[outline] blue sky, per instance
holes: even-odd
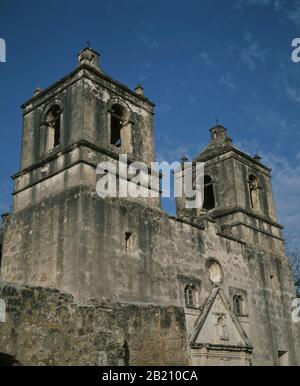
[[[33,95],[34,89],[38,86],[44,88],[73,69],[76,64],[76,54],[90,41],[93,48],[101,52],[101,67],[113,77],[133,88],[140,81],[143,85],[147,96],[156,103],[155,129],[158,158],[173,161],[177,160],[184,154],[191,158],[205,146],[209,139],[208,129],[214,124],[216,116],[229,131],[237,146],[251,154],[259,153],[265,163],[273,168],[273,180],[279,218],[289,233],[297,236],[300,232],[300,148],[300,63],[296,64],[291,61],[291,41],[300,35],[300,1],[296,0],[138,0],[83,1],[71,0],[26,0],[0,0],[0,37],[7,41],[7,63],[0,63],[0,115],[1,119],[0,184],[0,213],[9,210],[11,186],[10,176],[19,169],[19,162],[22,118],[19,106]]]

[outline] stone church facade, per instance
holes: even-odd
[[[133,91],[103,72],[99,63],[99,54],[87,47],[78,56],[78,65],[75,70],[45,90],[36,90],[34,97],[23,105],[23,133],[20,171],[12,177],[15,183],[12,212],[3,216],[1,239],[1,269],[0,292],[2,315],[0,319],[0,362],[4,364],[47,365],[260,365],[300,365],[300,325],[292,321],[292,301],[296,297],[290,265],[285,253],[281,227],[277,222],[271,180],[271,170],[263,164],[258,156],[253,158],[235,148],[225,128],[219,124],[211,129],[211,140],[207,148],[193,160],[205,163],[203,209],[185,209],[184,199],[177,199],[177,213],[174,218],[161,210],[160,199],[99,198],[96,192],[98,162],[109,161],[116,163],[120,154],[127,153],[129,163],[142,160],[149,166],[155,159],[153,122],[154,104],[146,98],[140,85]]]

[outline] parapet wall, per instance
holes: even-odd
[[[0,323],[0,362],[1,356],[9,356],[22,365],[183,365],[187,364],[187,346],[185,332],[185,317],[182,309],[177,307],[165,307],[150,305],[111,304],[100,304],[94,300],[84,305],[75,304],[72,296],[52,289],[36,287],[29,287],[19,286],[2,283],[0,287],[0,298],[6,301],[6,313],[5,322]]]

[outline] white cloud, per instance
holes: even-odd
[[[244,8],[242,7],[247,7],[257,5],[269,6],[271,2],[271,0],[239,0],[238,5],[239,7]]]
[[[260,43],[257,41],[253,41],[252,35],[247,34],[245,37],[245,40],[248,45],[241,50],[240,54],[240,58],[242,62],[243,63],[251,70],[255,70],[258,64],[264,64],[269,54],[269,50],[267,49],[261,48]]]
[[[286,16],[288,20],[296,26],[299,27],[300,25],[300,1],[298,0],[294,2],[294,4],[287,10],[286,11]]]
[[[209,67],[213,67],[214,65],[213,54],[206,51],[201,51],[203,52],[200,52],[196,55],[195,60],[196,63],[199,63],[207,65]]]
[[[191,161],[200,151],[205,145],[204,143],[183,143],[177,138],[172,138],[168,135],[159,135],[159,139],[157,149],[157,160],[161,162],[162,161],[172,162],[179,161],[181,157],[185,156]]]
[[[238,0],[236,4],[236,8],[240,10],[242,10],[248,7],[257,6],[272,6],[275,11],[279,11],[284,7],[285,3],[285,1],[281,0]]]
[[[286,115],[272,108],[261,104],[254,100],[253,103],[240,108],[237,118],[237,123],[239,127],[253,137],[262,132],[270,136],[270,140],[267,146],[276,146],[277,141],[281,147],[286,145],[293,135],[293,140],[295,140],[295,131],[296,133],[296,140],[298,135],[297,128],[300,123],[292,120]]]
[[[298,27],[299,27],[300,23],[300,0],[237,0],[235,8],[241,11],[245,10],[246,8],[253,7],[269,7],[275,11],[282,21],[282,18]]]
[[[298,88],[294,88],[288,85],[287,84],[286,91],[288,96],[290,100],[296,103],[300,103],[300,90]]]
[[[219,87],[220,86],[223,86],[227,88],[232,91],[236,89],[236,85],[232,78],[232,75],[230,74],[225,74],[227,75],[222,74],[218,82]]]
[[[171,103],[162,101],[163,102],[158,103],[156,107],[156,112],[159,113],[168,113],[172,110],[172,106]]]
[[[137,35],[139,42],[143,44],[148,50],[152,52],[153,51],[157,50],[160,46],[160,42],[156,40],[151,38],[151,37],[146,35],[142,33],[138,33]]]
[[[262,47],[261,42],[255,39],[255,34],[247,30],[246,31],[243,36],[240,44],[225,44],[223,49],[215,50],[214,49],[203,51],[199,51],[194,59],[194,63],[197,65],[204,65],[203,64],[212,69],[219,70],[220,68],[220,64],[226,58],[232,61],[232,68],[236,70],[236,64],[245,65],[251,70],[255,70],[260,65],[265,64],[270,57],[271,52],[269,48]],[[234,85],[231,82],[230,89]]]

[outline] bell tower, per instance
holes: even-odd
[[[133,91],[105,74],[99,64],[100,54],[90,48],[86,48],[78,54],[78,67],[72,72],[45,90],[36,89],[34,97],[22,106],[24,119],[22,145],[21,170],[13,177],[15,181],[14,204],[14,211],[18,211],[39,202],[43,199],[67,189],[77,184],[87,184],[95,186],[94,173],[95,167],[99,162],[118,159],[119,154],[127,154],[129,162],[141,161],[149,165],[154,159],[153,110],[154,104],[145,97],[143,89],[140,85]],[[159,206],[159,199],[154,203]]]
[[[78,282],[83,282],[91,273],[94,267],[84,268],[92,252],[85,238],[88,226],[93,240],[99,238],[96,229],[109,211],[109,205],[101,209],[96,192],[97,178],[97,164],[108,161],[117,166],[120,154],[127,154],[127,166],[136,161],[143,161],[148,167],[155,157],[153,125],[154,105],[145,95],[141,84],[134,91],[112,78],[103,71],[100,64],[100,54],[88,47],[78,53],[78,65],[73,71],[46,89],[36,89],[32,98],[23,105],[23,127],[20,171],[14,175],[13,211],[5,222],[1,276],[2,280],[24,284],[43,285],[63,289],[75,294],[79,291]],[[130,200],[135,203],[160,209],[160,197],[157,195],[148,199],[130,198],[112,198],[109,202]],[[96,205],[89,215],[93,217],[98,214],[92,227],[87,208]],[[146,184],[141,188],[148,190],[153,189]],[[118,174],[117,179],[129,178]]]
[[[189,210],[183,207],[183,200],[177,200],[177,214],[181,217],[188,218],[193,221],[200,221],[204,216],[208,216],[217,222],[223,232],[242,241],[259,243],[266,248],[276,247],[283,251],[283,242],[281,232],[282,227],[276,222],[276,213],[271,180],[271,169],[261,163],[261,158],[257,155],[252,157],[237,149],[229,136],[226,128],[219,124],[210,129],[211,140],[208,146],[193,160],[194,166],[196,162],[204,162],[204,199],[202,208]]]

